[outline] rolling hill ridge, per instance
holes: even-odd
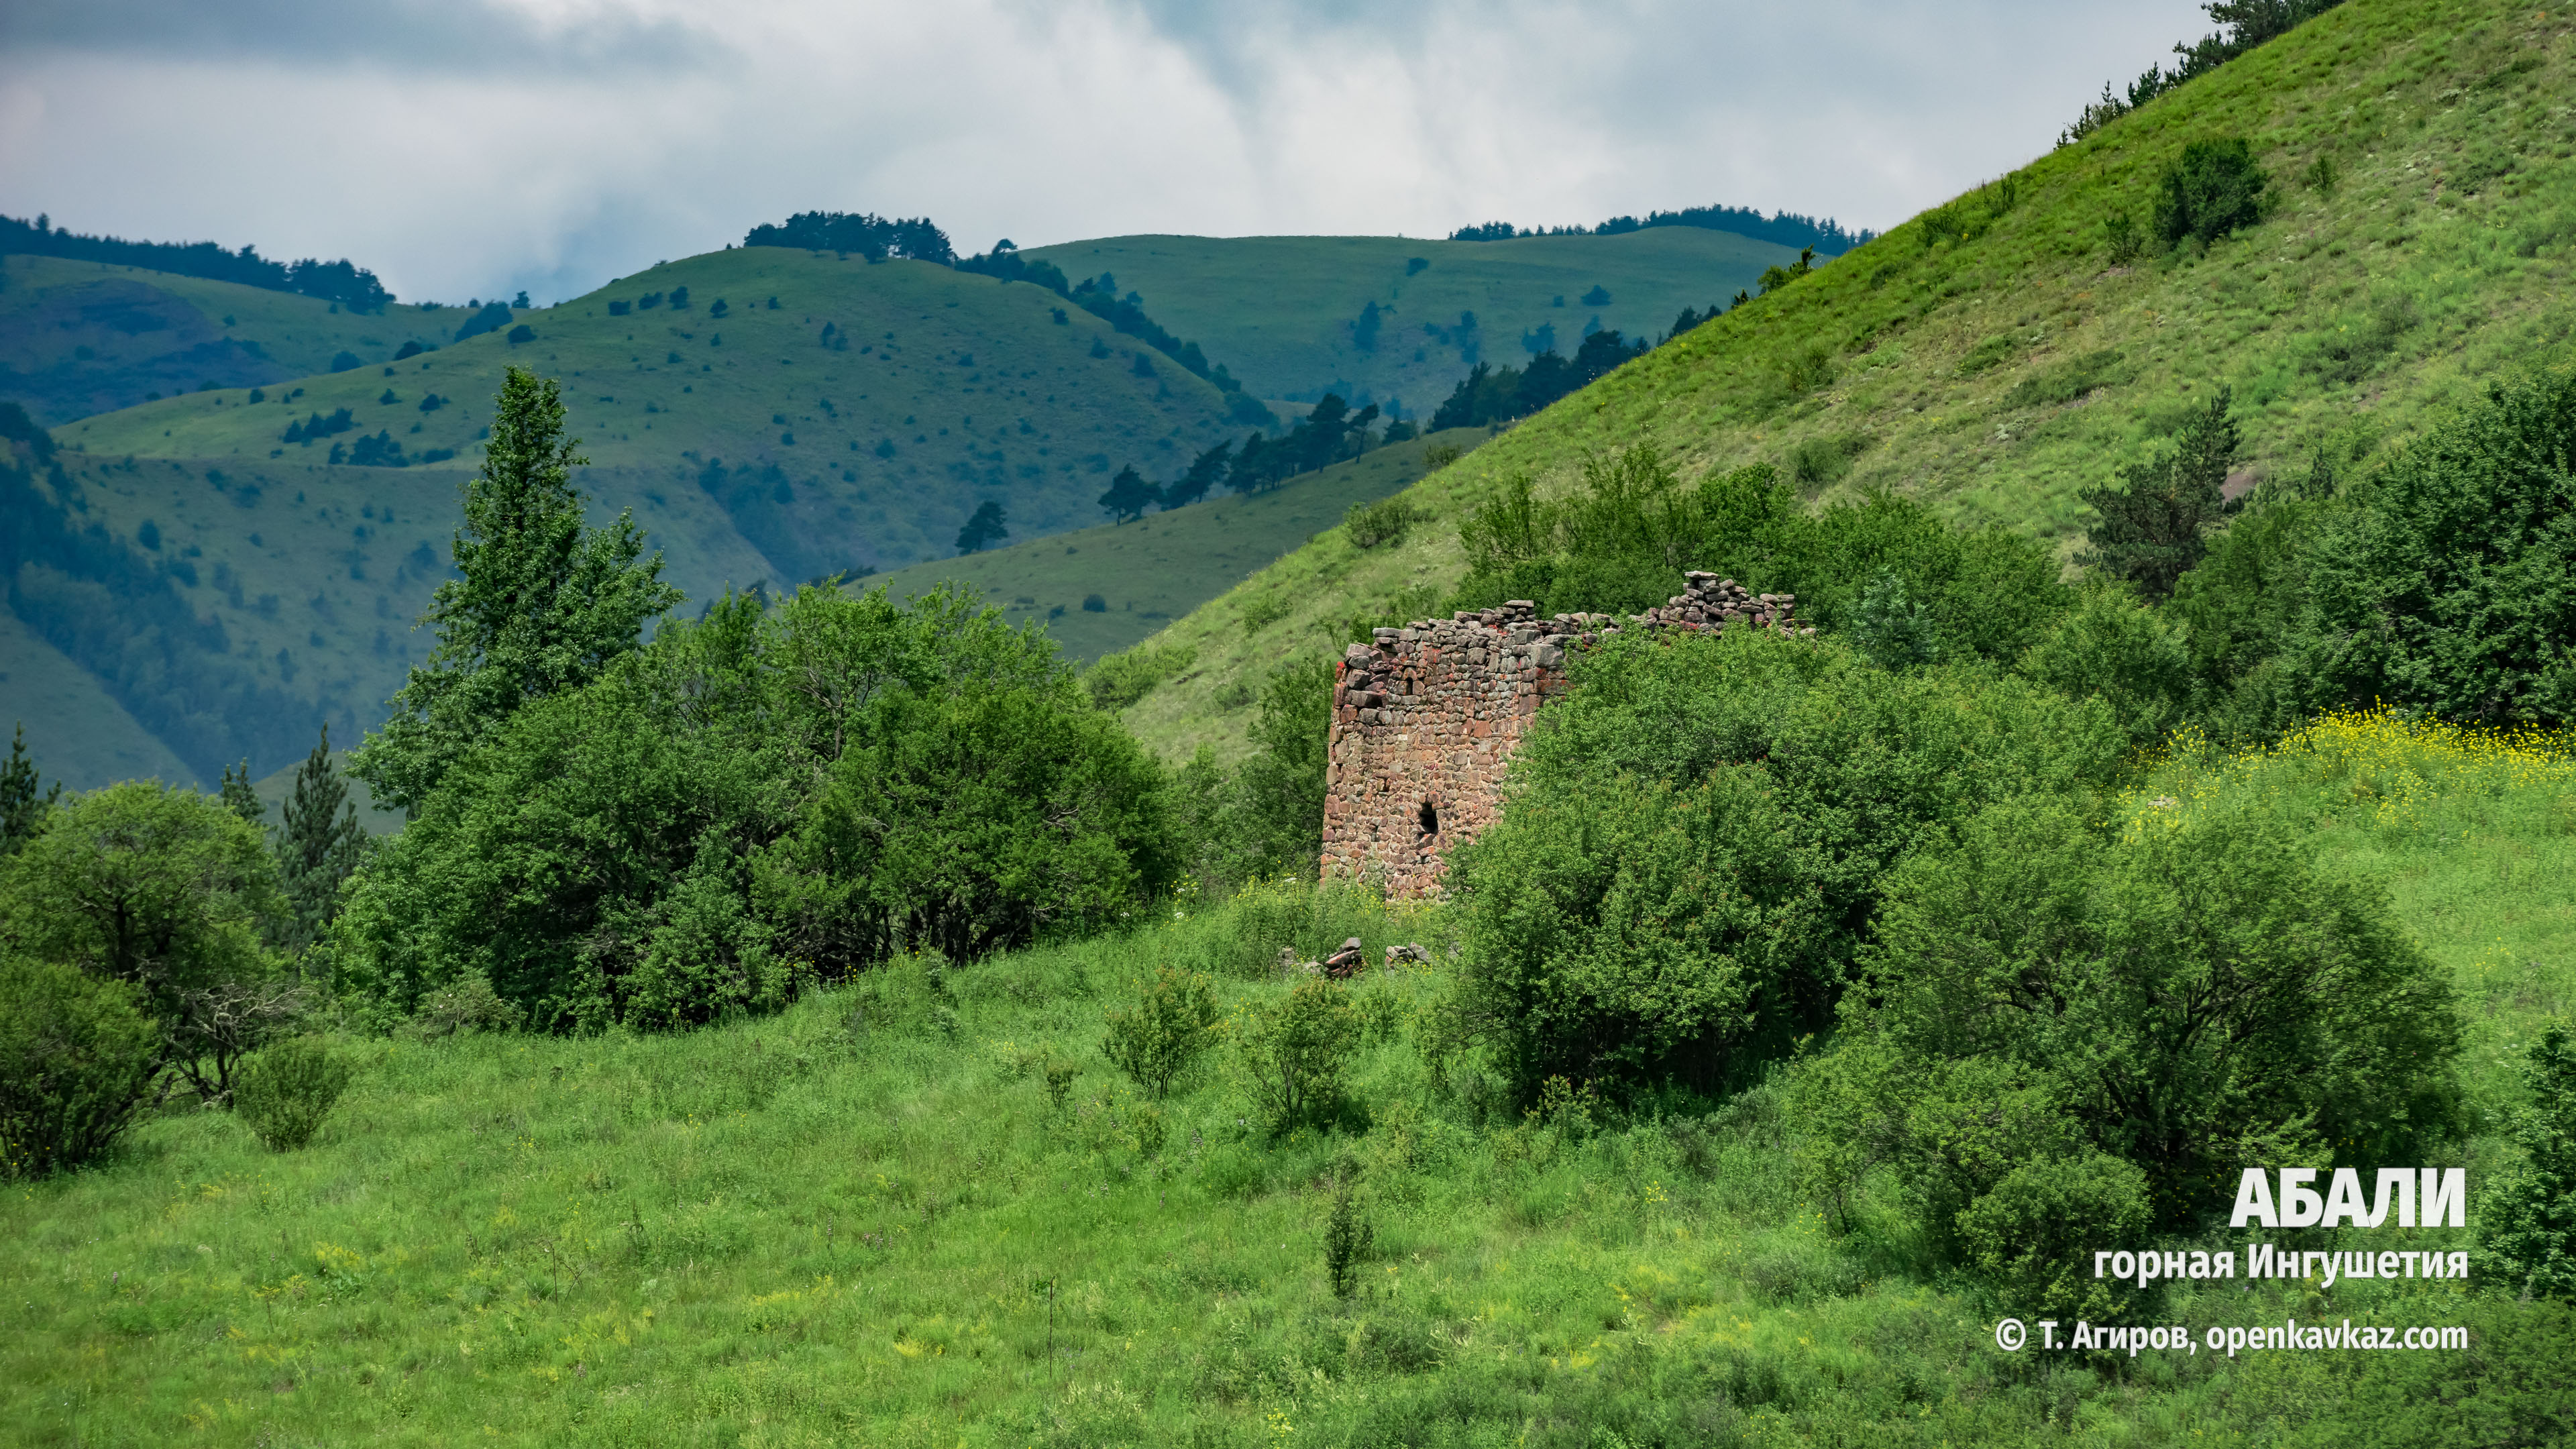
[[[1311,403],[1329,389],[1356,403],[1401,404],[1403,416],[1427,416],[1477,361],[1516,367],[1550,347],[1570,356],[1589,332],[1614,328],[1633,340],[1661,338],[1684,308],[1704,309],[1753,287],[1766,267],[1794,263],[1798,249],[1691,226],[1594,236],[1526,236],[1487,242],[1371,237],[1114,237],[1029,249],[1024,255],[1081,278],[1109,272],[1120,289],[1136,291],[1159,322],[1201,343],[1261,397]]]
[[[983,580],[997,565],[949,559],[960,524],[985,501],[1003,506],[1017,546],[1096,523],[1099,495],[1120,466],[1169,480],[1209,443],[1243,436],[1243,402],[1053,291],[931,264],[764,246],[732,249],[657,267],[551,309],[389,307],[358,314],[297,294],[45,256],[0,259],[0,342],[19,378],[52,377],[60,406],[145,377],[175,394],[58,425],[59,479],[31,465],[11,506],[31,523],[6,551],[16,628],[0,653],[0,681],[44,679],[40,757],[77,785],[144,771],[209,779],[244,755],[261,772],[293,763],[323,720],[345,741],[358,739],[426,642],[409,628],[444,569],[448,538],[502,369],[515,363],[561,379],[595,510],[632,509],[688,596],[905,568],[907,590],[952,575]],[[1407,477],[1391,452],[1316,490],[1226,513],[1248,532],[1217,538],[1215,514],[1187,519],[1192,566],[1148,581],[1152,558],[1049,550],[1039,579],[990,582],[996,600],[1037,617],[1064,606],[1067,646],[1086,657],[1124,645]],[[1703,265],[1735,243],[1715,233],[1672,230],[1644,251],[1632,236],[1383,246],[1434,248],[1449,279],[1531,248],[1629,259],[1579,274],[1610,277],[1624,297],[1713,295],[1736,278]],[[1310,275],[1334,273],[1350,239],[1320,239]],[[1532,295],[1555,263],[1525,257],[1509,264]],[[1225,244],[1238,268],[1276,261],[1258,246]],[[1117,596],[1116,620],[1077,607],[1093,593]]]
[[[1330,532],[1163,631],[1156,642],[1197,652],[1202,671],[1136,703],[1125,717],[1169,758],[1241,749],[1243,680],[1313,647],[1321,624],[1360,611],[1416,616],[1440,607],[1467,570],[1456,524],[1510,478],[1529,477],[1543,492],[1570,487],[1586,457],[1651,443],[1689,476],[1760,462],[1780,468],[1812,502],[1882,487],[1920,498],[1957,520],[2024,530],[2072,556],[2088,520],[2077,490],[2110,480],[2214,386],[2227,385],[2249,449],[2239,484],[2361,469],[2503,372],[2565,362],[2576,327],[2576,130],[2563,99],[2576,85],[2576,28],[2567,16],[2486,3],[2438,6],[2416,0],[2353,0],[2088,135],[1898,227],[1809,276],[1696,329],[1490,441],[1404,495],[1433,520],[1399,548],[1357,551]],[[2213,244],[2118,257],[2115,224],[2144,225],[2162,173],[2194,139],[2244,138],[2270,181],[2262,222]]]

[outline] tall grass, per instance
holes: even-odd
[[[918,957],[768,1016],[676,1036],[464,1036],[365,1043],[360,1076],[308,1149],[270,1154],[231,1116],[191,1112],[150,1121],[107,1168],[12,1188],[0,1203],[0,1423],[22,1444],[341,1443],[1084,1445],[2254,1442],[2330,1442],[2377,1405],[2447,1403],[2527,1424],[2570,1329],[2559,1310],[2429,1296],[2369,1303],[2338,1289],[2333,1311],[2482,1325],[2475,1359],[2155,1357],[2101,1366],[1996,1352],[1987,1331],[2004,1306],[1924,1273],[1892,1224],[1838,1238],[1796,1193],[1787,1164],[1798,1133],[1775,1086],[1618,1117],[1574,1093],[1518,1115],[1468,1058],[1434,1075],[1418,1047],[1444,1011],[1456,921],[1437,906],[1392,912],[1364,893],[1271,882],[1115,935],[954,966]],[[2492,1020],[2473,1070],[2492,1093],[2511,1046],[2562,993],[2576,894],[2555,786],[2475,740],[2386,718],[2329,726],[2263,757],[2170,759],[2134,808],[2272,790],[2327,856],[2389,878],[2407,918]],[[1264,1134],[1220,1047],[1151,1104],[1099,1054],[1103,1015],[1164,964],[1208,973],[1228,1014],[1286,988],[1278,956],[1309,961],[1356,934],[1374,964],[1352,987],[1372,1025],[1348,1082],[1355,1110],[1278,1139]],[[2323,1315],[2306,1289],[2226,1287],[2175,1303],[2187,1323]],[[1333,1296],[1323,1246],[1337,1183],[1350,1181],[1371,1242],[1347,1301]],[[2356,763],[2415,772],[2415,823],[2387,823],[2350,796]],[[1434,964],[1384,970],[1384,946],[1419,941]],[[1061,1107],[1049,1093],[1049,1064],[1073,1068]]]

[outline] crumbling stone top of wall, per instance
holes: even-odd
[[[1642,614],[1561,613],[1542,619],[1529,599],[1374,632],[1373,643],[1348,646],[1335,677],[1322,848],[1323,873],[1379,879],[1392,896],[1438,894],[1451,848],[1471,839],[1499,815],[1506,762],[1542,705],[1568,689],[1567,653],[1628,630],[1714,631],[1737,626],[1800,634],[1790,594],[1754,594],[1730,579],[1692,571],[1681,594]]]
[[[1573,641],[1592,642],[1627,628],[1708,631],[1739,623],[1784,634],[1812,635],[1814,631],[1794,623],[1794,594],[1753,593],[1735,581],[1701,570],[1685,574],[1685,591],[1670,598],[1665,606],[1625,617],[1602,613],[1562,613],[1539,619],[1534,601],[1517,599],[1483,611],[1458,611],[1447,621],[1416,621],[1400,628],[1380,628],[1373,631],[1374,646],[1353,644],[1343,656],[1351,672],[1368,671],[1383,662],[1384,654],[1420,642],[1437,642],[1457,633],[1488,631],[1502,635],[1503,645],[1529,647],[1539,668],[1561,666],[1563,645]]]

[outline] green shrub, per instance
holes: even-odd
[[[1241,607],[1241,620],[1247,634],[1256,633],[1285,618],[1291,609],[1288,603],[1274,595],[1262,594],[1246,600]]]
[[[2518,1167],[2491,1178],[2479,1202],[2479,1242],[2503,1288],[2519,1297],[2576,1301],[2576,1047],[2565,1028],[2553,1025],[2529,1050],[2523,1072],[2531,1101],[2512,1118],[2511,1134],[2526,1156]]]
[[[1235,1024],[1234,1035],[1239,1062],[1251,1094],[1269,1129],[1276,1133],[1321,1117],[1340,1101],[1342,1071],[1358,1040],[1361,1021],[1344,988],[1328,979],[1312,976],[1272,999],[1249,1006]]]
[[[1145,985],[1131,1008],[1107,1012],[1103,1053],[1157,1100],[1166,1095],[1173,1081],[1208,1044],[1220,1013],[1205,977],[1165,966]]]
[[[2205,245],[2259,221],[2267,180],[2244,138],[2191,141],[2159,177],[2155,215],[2155,232],[2168,247],[2193,238]]]
[[[1861,651],[1882,668],[1896,670],[1937,662],[1940,648],[1930,610],[1912,601],[1894,572],[1883,569],[1854,611],[1851,635]]]
[[[1850,472],[1853,461],[1869,448],[1872,440],[1866,433],[1845,433],[1831,436],[1804,438],[1791,447],[1786,459],[1791,479],[1802,487],[1821,487],[1841,480]]]
[[[1985,339],[1970,348],[1954,367],[1954,374],[1960,378],[1974,377],[2007,361],[2019,350],[2020,344],[2017,339],[2007,336],[1993,336]]]
[[[0,1175],[33,1176],[85,1166],[102,1158],[133,1119],[160,1062],[161,1032],[140,1007],[135,987],[91,976],[75,967],[12,957],[0,959]]]
[[[2108,262],[2114,266],[2126,266],[2141,258],[2145,251],[2145,239],[2140,229],[2126,211],[2115,210],[2106,215],[2104,223],[2105,249]]]
[[[2035,371],[2021,380],[2005,393],[2003,401],[2006,407],[2060,406],[2072,402],[2100,389],[2126,380],[2130,370],[2122,366],[2124,355],[2115,349],[2102,349]]]
[[[1332,705],[1333,661],[1322,656],[1293,659],[1275,668],[1262,690],[1259,715],[1247,731],[1255,751],[1236,774],[1224,812],[1221,869],[1229,880],[1245,880],[1288,873],[1312,877],[1320,854]]]
[[[2125,588],[2107,586],[2086,590],[2078,607],[2060,620],[2056,628],[2021,658],[2022,674],[2072,698],[2101,698],[2111,709],[2133,745],[2144,749],[2160,742],[2184,720],[2193,698],[2191,634],[2172,617],[2144,605]]]
[[[1432,445],[1424,450],[1423,461],[1426,472],[1435,472],[1455,463],[1464,453],[1456,444],[1443,443]]]
[[[1839,369],[1832,352],[1820,342],[1790,349],[1778,363],[1776,377],[1779,388],[1786,398],[1794,400],[1830,385],[1839,376]]]
[[[2576,501],[2566,482],[2576,463],[2576,373],[2553,371],[2490,384],[2485,399],[2410,444],[2325,520],[2313,545],[2303,550],[2310,601],[2283,653],[2309,707],[2370,708],[2378,699],[2397,700],[2459,722],[2565,724],[2576,719],[2576,662],[2565,645],[2576,633]]]
[[[278,1042],[251,1056],[240,1071],[233,1093],[233,1111],[273,1151],[295,1150],[309,1143],[344,1092],[354,1071],[350,1063],[319,1037],[299,1037]]]
[[[2051,1101],[2090,1146],[2138,1164],[2159,1224],[2188,1227],[2223,1209],[2238,1168],[2283,1142],[2311,1140],[2347,1161],[2408,1162],[2455,1125],[2460,1028],[2451,987],[2401,928],[2378,887],[2322,874],[2283,826],[2259,814],[2152,805],[2123,838],[2106,844],[2060,804],[2009,801],[1966,821],[1955,845],[1939,844],[1898,866],[1889,877],[1865,965],[1873,990],[1845,1011],[1845,1029],[1883,1032],[1898,1081],[1974,1059],[2008,1065],[2019,1081],[2053,1084]]]
[[[2092,1275],[2092,1253],[2105,1245],[2142,1243],[2151,1228],[2146,1179],[2136,1165],[2098,1151],[2073,1156],[2034,1159],[2014,1165],[1988,1190],[1955,1215],[1952,1226],[1959,1263],[1986,1281],[2017,1316],[2119,1322],[2135,1307],[2136,1292]]]
[[[290,907],[278,887],[275,860],[259,829],[241,818],[218,797],[144,780],[122,782],[69,799],[46,813],[41,830],[2,865],[10,945],[38,959],[61,962],[137,988],[136,1002],[161,1025],[169,1063],[209,1102],[225,1099],[237,1061],[302,1002],[262,935],[287,921]]]
[[[1488,1034],[1508,1081],[1525,1101],[1555,1074],[1625,1092],[1671,1077],[1704,1091],[1743,1082],[1802,1035],[1829,1026],[1848,960],[1867,935],[1887,870],[1996,799],[2094,789],[2109,778],[2124,745],[2103,705],[2074,702],[1973,666],[1940,666],[1891,675],[1826,642],[1735,631],[1668,641],[1620,638],[1577,662],[1577,689],[1547,712],[1514,760],[1511,809],[1454,857],[1455,889],[1466,918],[1462,1012]]]
[[[1138,702],[1160,684],[1187,669],[1196,659],[1196,651],[1185,646],[1142,646],[1101,657],[1082,675],[1083,683],[1095,706],[1112,713]]]
[[[1358,1288],[1358,1266],[1373,1248],[1374,1230],[1362,1215],[1355,1193],[1347,1176],[1337,1185],[1324,1237],[1324,1255],[1329,1286],[1337,1299],[1349,1299]]]
[[[1979,657],[2007,663],[2037,639],[2069,601],[2056,559],[2034,540],[2000,529],[1961,531],[1915,500],[1877,489],[1811,513],[1800,505],[1798,492],[1769,464],[1733,470],[1686,488],[1669,461],[1648,446],[1586,458],[1582,486],[1554,499],[1539,498],[1527,479],[1510,479],[1461,523],[1460,538],[1470,566],[1453,607],[1485,607],[1515,598],[1534,599],[1541,613],[1592,611],[1632,613],[1661,604],[1681,587],[1683,569],[1702,569],[1736,578],[1756,591],[1791,592],[1799,621],[1829,631],[1849,625],[1849,613],[1882,570],[1893,571],[1911,598],[1931,611],[1945,658]],[[1832,444],[1848,458],[1866,444],[1865,434],[1844,434]]]
[[[1922,241],[1927,252],[1941,239],[1963,244],[1981,237],[1991,226],[1995,213],[1988,208],[1970,206],[1965,197],[1922,213],[1920,220]]]
[[[2316,338],[2315,351],[2302,365],[2333,382],[2349,386],[2360,383],[2396,352],[2405,335],[2421,322],[2414,299],[2405,293],[2390,293],[2377,299],[2362,318],[2343,322]]]
[[[686,1026],[780,1007],[812,980],[846,979],[906,950],[936,949],[953,959],[1112,923],[1174,874],[1162,769],[1086,694],[1042,632],[1016,629],[968,596],[940,589],[908,603],[810,586],[772,608],[756,596],[720,599],[700,621],[675,620],[589,685],[524,705],[457,760],[408,826],[353,880],[334,942],[343,980],[387,1026],[410,1012],[419,994],[479,973],[540,1030]]]
[[[1383,544],[1400,543],[1411,526],[1426,519],[1427,514],[1399,495],[1372,502],[1366,501],[1352,504],[1346,512],[1344,523],[1347,536],[1356,547],[1367,549]]]
[[[404,1026],[404,1035],[433,1038],[478,1031],[506,1032],[518,1029],[524,1020],[524,1011],[494,993],[488,979],[478,973],[470,973],[448,984],[423,994],[417,1011]]]

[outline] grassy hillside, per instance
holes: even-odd
[[[1612,327],[1631,337],[1661,337],[1684,307],[1703,309],[1753,286],[1765,267],[1795,261],[1795,250],[1727,233],[1671,226],[1615,236],[1535,237],[1480,243],[1373,237],[1116,237],[1030,250],[1077,278],[1113,273],[1121,290],[1139,291],[1156,320],[1203,345],[1261,397],[1313,401],[1328,386],[1360,401],[1399,401],[1426,417],[1477,359],[1517,367],[1529,357],[1523,339],[1549,327],[1557,350],[1570,356],[1589,329]],[[1371,303],[1378,308],[1376,332],[1368,334],[1362,316]],[[1472,333],[1458,326],[1466,311],[1477,319]],[[1599,288],[1607,300],[1585,302]]]
[[[1231,429],[1217,391],[1042,290],[906,261],[877,265],[775,248],[743,248],[668,263],[552,309],[522,315],[534,338],[521,344],[491,333],[394,366],[306,379],[252,404],[242,389],[193,394],[74,423],[56,432],[61,445],[96,456],[285,458],[319,462],[330,447],[382,431],[410,457],[443,450],[470,460],[504,367],[515,363],[564,379],[572,426],[593,462],[699,487],[720,501],[786,580],[862,565],[887,567],[948,553],[957,528],[984,497],[1004,502],[1016,525],[1038,533],[1089,521],[1109,473],[1131,461],[1157,477]],[[283,441],[287,424],[349,408],[354,428],[322,443]],[[685,308],[639,303],[689,290]]]
[[[119,266],[35,256],[0,256],[0,399],[20,402],[40,423],[55,424],[205,387],[247,388],[327,372],[344,352],[372,366],[387,363],[406,342],[444,345],[473,314],[468,308],[397,305],[375,314],[344,312],[335,303],[290,293]]]
[[[1483,436],[1471,430],[1454,430],[1393,445],[1297,478],[1270,492],[1217,498],[1122,525],[1104,525],[1001,547],[966,557],[919,564],[866,582],[885,584],[895,597],[908,597],[949,579],[971,585],[1017,622],[1041,620],[1068,656],[1087,661],[1131,646],[1323,529],[1339,525],[1351,504],[1388,497],[1422,476],[1429,448],[1471,446]],[[1098,599],[1100,609],[1085,608],[1086,599]]]
[[[1109,474],[1129,461],[1161,477],[1231,428],[1220,393],[1043,291],[906,261],[875,266],[777,249],[741,249],[676,263],[527,319],[533,340],[486,334],[411,358],[265,388],[203,391],[77,421],[56,430],[66,491],[36,479],[40,508],[130,560],[130,575],[160,578],[223,643],[152,643],[150,652],[190,658],[196,685],[133,665],[132,635],[144,626],[81,577],[22,576],[11,601],[34,634],[87,670],[201,782],[244,754],[264,774],[300,757],[321,720],[354,742],[428,642],[409,629],[445,568],[460,497],[503,368],[515,361],[564,379],[572,427],[594,464],[580,479],[602,517],[630,507],[690,598],[949,556],[962,519],[985,498],[1003,502],[1021,539],[1091,523]],[[119,777],[130,754],[78,712],[60,721],[69,742],[46,766],[83,787]],[[334,465],[331,453],[379,436],[412,466]],[[269,698],[216,720],[196,698],[216,683]],[[346,408],[352,426],[318,440],[286,441],[286,431]],[[687,288],[687,307],[632,305]]]
[[[47,730],[56,743],[39,751],[42,767],[83,789],[133,774],[118,721],[138,719],[185,768],[147,771],[211,786],[218,769],[246,755],[261,775],[299,761],[326,720],[337,740],[350,744],[382,720],[382,704],[431,644],[413,625],[447,568],[466,473],[457,468],[334,468],[300,459],[113,459],[67,453],[62,458],[69,497],[37,484],[49,502],[165,580],[193,616],[217,629],[224,650],[199,660],[212,674],[293,702],[291,718],[263,717],[255,735],[186,718],[160,677],[125,673],[126,649],[143,616],[91,583],[36,564],[23,572],[12,594],[16,628],[0,651],[0,670],[14,674],[49,657],[86,668],[91,685],[62,695]],[[720,504],[686,483],[632,469],[593,468],[582,479],[600,516],[631,506],[666,559],[666,572],[696,600],[777,577],[768,560],[744,543]]]
[[[98,678],[59,651],[10,612],[0,608],[0,728],[23,729],[27,747],[46,787],[60,780],[73,790],[123,778],[191,779],[195,773],[112,696]]]
[[[2467,1299],[2453,1283],[2177,1284],[2169,1319],[2193,1327],[2316,1319],[2473,1326],[2476,1353],[2149,1354],[2098,1366],[1994,1350],[1995,1305],[1920,1272],[1901,1237],[1827,1234],[1789,1177],[1800,1130],[1768,1086],[1703,1119],[1506,1118],[1465,1069],[1434,1076],[1416,1046],[1446,968],[1372,974],[1359,988],[1374,1026],[1349,1080],[1357,1106],[1332,1130],[1266,1141],[1222,1059],[1189,1073],[1165,1102],[1144,1103],[1099,1053],[1104,1018],[1159,964],[1209,969],[1229,1013],[1277,994],[1275,949],[1423,941],[1442,959],[1454,922],[1436,913],[1389,919],[1356,899],[1269,892],[1110,940],[996,958],[934,977],[899,967],[771,1018],[682,1036],[374,1041],[356,1086],[310,1149],[269,1153],[229,1114],[186,1111],[147,1124],[109,1167],[13,1190],[0,1205],[0,1412],[26,1445],[264,1442],[1075,1445],[1782,1443],[2546,1443],[2564,1390],[2550,1309]],[[2456,747],[2379,722],[2251,760],[2177,762],[2140,789],[2198,808],[2278,809],[2332,867],[2376,877],[2462,994],[2471,1100],[2482,1115],[2515,1099],[2511,1066],[2542,1020],[2576,1002],[2576,840],[2562,825],[2569,765]],[[1328,1292],[1320,1243],[1342,1173],[1375,1232],[1352,1299]],[[2392,808],[2353,788],[2407,779]],[[2496,1145],[2482,1136],[2463,1155],[2481,1173]],[[1049,1061],[1071,1066],[1060,1102],[1048,1088]]]
[[[1816,499],[1882,486],[1920,496],[1959,519],[2019,528],[2072,553],[2086,523],[2076,490],[2111,478],[2213,385],[2230,385],[2251,452],[2245,479],[2304,474],[2314,447],[2362,464],[2502,370],[2565,357],[2576,314],[2568,283],[2576,265],[2576,141],[2560,99],[2576,84],[2576,28],[2565,15],[2488,3],[2357,0],[1993,184],[1898,228],[1811,276],[1709,324],[1549,409],[1412,489],[1439,523],[1400,549],[1360,554],[1329,533],[1165,631],[1171,642],[1231,661],[1133,706],[1129,720],[1171,758],[1232,737],[1242,678],[1313,644],[1317,622],[1363,608],[1426,609],[1464,573],[1454,527],[1461,513],[1514,473],[1560,488],[1588,454],[1651,442],[1681,459],[1688,475],[1760,461],[1782,466]],[[2113,266],[2105,237],[2113,213],[2150,217],[2157,177],[2192,139],[2244,136],[2274,182],[2268,220],[2217,245]],[[1277,621],[1246,631],[1244,611],[1276,608]]]

